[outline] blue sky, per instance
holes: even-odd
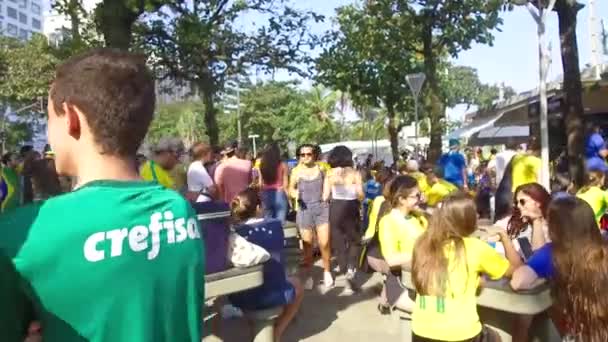
[[[536,24],[525,7],[517,7],[511,12],[502,13],[504,23],[501,28],[503,32],[495,32],[495,41],[492,47],[478,44],[473,45],[471,49],[463,52],[455,60],[455,64],[471,66],[477,68],[481,81],[490,84],[504,83],[519,91],[525,91],[536,87],[538,83],[538,58]],[[556,12],[549,15],[547,26],[547,36],[552,46],[552,62],[549,80],[555,79],[562,71],[559,45],[558,22]],[[577,30],[579,53],[581,67],[590,62],[590,47],[588,13],[588,8],[584,7],[579,13]],[[312,9],[331,18],[334,14],[335,8],[348,4],[353,3],[353,0],[311,0],[304,2],[300,2],[298,8]],[[596,0],[596,15],[608,22],[608,0]],[[311,29],[315,32],[322,32],[331,26],[330,19],[325,22]],[[463,107],[451,112],[452,117],[460,117],[464,111]],[[578,0],[586,4],[587,0]]]

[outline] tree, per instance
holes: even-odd
[[[554,8],[558,15],[562,65],[563,69],[563,86],[564,96],[562,104],[562,112],[565,116],[565,120],[567,137],[567,151],[570,177],[574,184],[578,188],[584,184],[584,177],[585,175],[583,161],[584,153],[584,136],[583,119],[584,109],[582,99],[582,88],[581,75],[580,71],[576,30],[578,11],[583,7],[575,0],[558,0]]]
[[[503,5],[503,1],[499,0],[414,0],[402,5],[402,1],[391,1],[401,13],[407,14],[413,29],[417,31],[416,38],[422,49],[414,48],[423,55],[424,69],[427,79],[426,87],[429,95],[430,105],[431,142],[429,152],[429,160],[435,160],[440,156],[442,143],[441,139],[446,106],[441,94],[440,81],[438,66],[442,57],[446,54],[456,57],[460,51],[469,49],[474,42],[486,44],[492,44],[493,40],[492,30],[500,26],[503,22],[499,16],[499,12]]]
[[[0,37],[0,101],[18,106],[25,104],[29,104],[42,98],[46,99],[48,92],[49,85],[54,76],[56,66],[59,62],[52,52],[45,37],[36,33],[30,40],[23,42],[10,38],[4,37]]]
[[[132,46],[134,26],[139,18],[145,14],[149,14],[157,12],[163,6],[169,4],[178,3],[186,5],[187,1],[179,0],[102,0],[96,7],[94,11],[94,18],[98,31],[102,33],[106,44],[106,46],[121,49],[127,50]]]
[[[363,6],[351,5],[338,8],[336,18],[338,28],[328,33],[324,38],[325,47],[317,61],[317,81],[335,89],[348,93],[357,107],[382,107],[386,110],[387,126],[394,160],[398,159],[398,132],[410,120],[413,106],[413,100],[405,82],[405,75],[420,70],[421,64],[409,42],[413,40],[410,18],[395,10],[394,5],[407,5],[407,1],[394,1],[380,0],[371,2]]]
[[[216,145],[219,137],[216,106],[217,94],[223,90],[225,79],[235,75],[244,75],[249,67],[255,66],[265,72],[273,72],[278,69],[284,69],[304,75],[308,72],[299,67],[310,62],[310,57],[302,49],[314,43],[315,37],[308,33],[307,26],[310,20],[318,21],[324,18],[311,12],[299,12],[284,5],[285,1],[261,0],[234,1],[222,0],[213,1],[174,2],[166,6],[166,11],[158,13],[162,19],[148,21],[140,42],[141,46],[149,52],[160,76],[193,83],[201,95],[205,105],[204,118],[210,142]],[[245,14],[256,13],[269,16],[268,23],[252,32],[239,29],[236,22]]]
[[[186,146],[190,146],[195,142],[205,140],[205,127],[200,114],[205,109],[200,102],[193,101],[191,102],[180,102],[158,106],[154,119],[151,124],[147,134],[146,141],[150,143],[155,143],[163,137],[172,136],[180,137],[184,142]]]

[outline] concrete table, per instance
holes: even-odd
[[[225,271],[211,274],[205,276],[205,300],[220,296],[239,292],[257,287],[263,285],[263,265],[256,265],[256,266],[245,268],[232,268]]]
[[[508,342],[512,340],[513,321],[519,315],[534,315],[535,317],[529,333],[530,341],[539,342],[561,341],[559,334],[546,312],[553,305],[548,285],[544,284],[530,290],[522,291],[513,291],[505,278],[497,281],[486,281],[477,297],[478,311],[481,322],[495,329],[500,335],[503,342]],[[409,268],[403,268],[402,273],[402,283],[408,290],[414,290]]]

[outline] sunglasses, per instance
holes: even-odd
[[[418,201],[421,200],[422,196],[422,193],[418,192],[420,193],[418,193],[408,196],[410,198],[416,198]]]
[[[313,153],[300,153],[299,156],[302,157],[308,157],[306,156],[311,157],[313,156]]]
[[[514,204],[516,205],[514,206],[525,206],[527,202],[526,201],[525,199],[518,199],[520,200],[516,200]]]

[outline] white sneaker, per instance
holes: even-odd
[[[312,290],[314,287],[314,281],[311,275],[309,275],[305,278],[303,286],[305,290]]]
[[[324,285],[327,290],[328,290],[334,287],[335,284],[331,272],[324,272]]]

